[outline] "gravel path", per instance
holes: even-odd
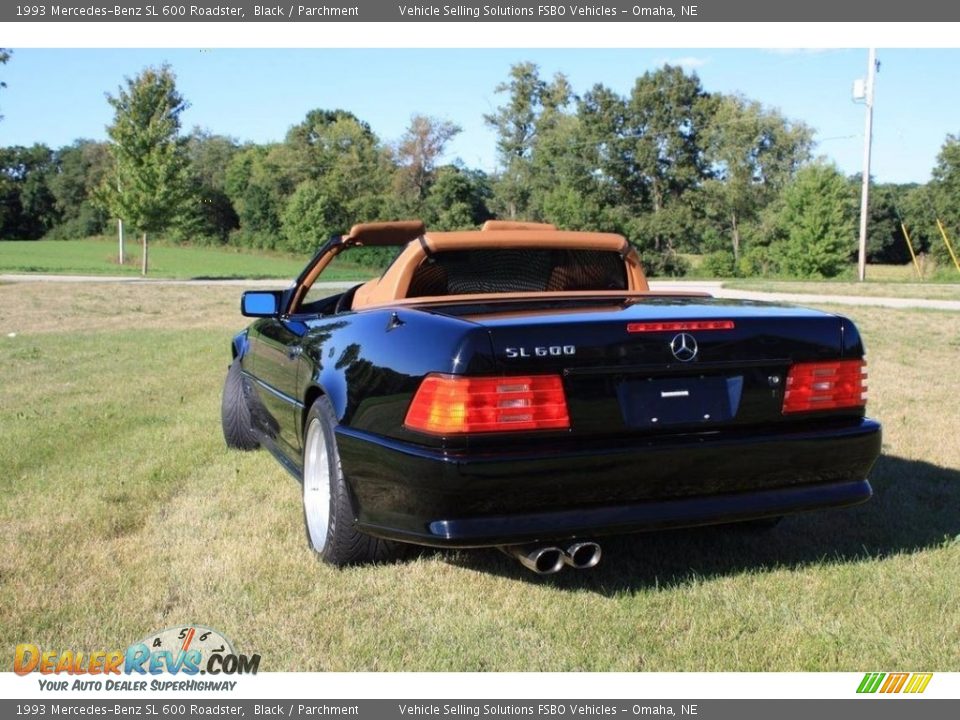
[[[833,304],[882,307],[903,309],[912,308],[960,311],[960,301],[952,300],[844,295],[793,293],[773,293],[723,288],[720,281],[651,281],[651,288],[655,290],[672,290],[705,292],[719,298],[742,299],[781,302],[805,305],[816,304]]]
[[[819,294],[783,293],[771,293],[723,288],[721,281],[651,281],[651,290],[704,292],[719,298],[743,299],[772,302],[784,302],[804,305],[817,304],[830,304],[883,307],[903,309],[915,308],[955,311],[960,312],[960,301],[952,300]],[[124,276],[93,276],[26,274],[0,274],[0,282],[13,283],[19,282],[100,283],[230,286],[253,288],[285,288],[289,282],[281,279],[254,280],[234,279],[215,280],[211,279],[197,280],[156,279]],[[356,283],[351,282],[324,282],[316,285],[331,290],[347,289]]]

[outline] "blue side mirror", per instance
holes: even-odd
[[[275,317],[279,314],[281,292],[277,291],[250,291],[243,293],[241,301],[241,314],[247,317]]]

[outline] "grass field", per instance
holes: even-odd
[[[760,280],[728,280],[723,282],[723,287],[745,290],[776,293],[798,293],[807,294],[913,298],[943,300],[960,300],[960,283],[913,283],[894,281],[870,280],[864,283],[835,281],[782,281]]]
[[[768,535],[714,527],[605,540],[603,562],[595,571],[538,578],[496,551],[428,552],[406,563],[337,571],[316,562],[304,544],[298,486],[267,454],[226,451],[219,431],[219,396],[232,334],[245,324],[236,312],[237,291],[223,288],[20,284],[0,286],[0,495],[0,647],[9,659],[17,642],[86,650],[121,648],[157,629],[185,623],[203,623],[223,632],[241,652],[261,652],[263,670],[842,670],[887,669],[960,670],[960,412],[956,399],[960,314],[845,307],[862,329],[870,351],[870,411],[885,424],[884,456],[872,474],[877,497],[861,508],[789,518]]]
[[[925,281],[918,281],[912,264],[900,265],[882,265],[872,264],[867,266],[867,281],[863,283],[856,282],[856,268],[853,264],[837,278],[826,280],[801,280],[754,278],[741,278],[731,279],[706,276],[700,270],[703,260],[703,256],[683,255],[690,265],[690,272],[685,279],[722,280],[724,287],[751,291],[835,295],[849,295],[954,300],[960,300],[960,275],[952,265],[944,267],[934,267],[931,261],[925,264]]]
[[[126,244],[127,261],[121,266],[117,261],[118,247],[115,239],[87,239],[67,241],[0,241],[0,273],[33,273],[140,276],[141,268],[140,245],[134,241]],[[268,278],[291,279],[297,276],[306,264],[307,258],[278,254],[243,252],[228,248],[186,247],[156,244],[149,247],[149,278],[193,278]],[[372,277],[374,272],[338,260],[325,271],[324,280],[352,280]]]

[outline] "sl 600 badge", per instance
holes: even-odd
[[[505,348],[505,353],[508,358],[515,358],[571,356],[576,354],[576,346],[570,345],[558,345],[556,346],[539,346],[531,348],[521,347],[509,347]]]

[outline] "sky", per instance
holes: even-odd
[[[210,49],[16,49],[8,64],[0,67],[0,79],[8,84],[0,93],[0,146],[43,143],[56,148],[80,138],[103,140],[113,112],[104,97],[146,66],[169,63],[177,76],[178,87],[191,105],[182,117],[185,130],[196,126],[243,141],[278,141],[313,108],[348,110],[367,122],[384,142],[398,141],[413,114],[425,114],[452,121],[464,130],[450,145],[446,157],[489,172],[496,169],[495,136],[482,119],[506,98],[494,91],[515,62],[535,61],[545,78],[562,71],[580,94],[599,82],[625,95],[639,76],[668,62],[698,73],[705,90],[741,94],[815,128],[816,153],[832,161],[847,175],[862,171],[865,106],[852,102],[852,81],[866,75],[867,50],[711,49]],[[960,132],[960,94],[954,92],[960,49],[879,49],[880,70],[876,82],[872,175],[879,182],[927,182],[946,134]]]

